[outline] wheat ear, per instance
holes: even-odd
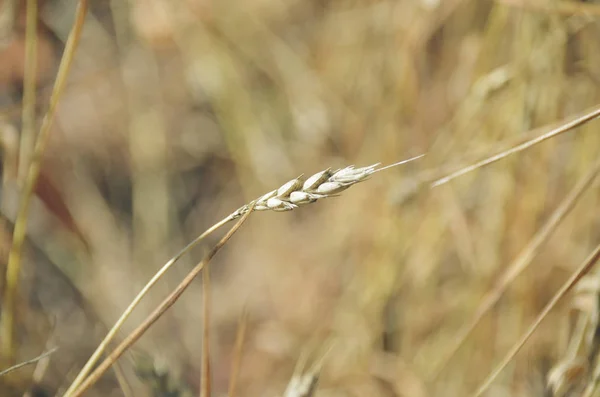
[[[416,160],[424,156],[423,154],[378,169],[379,163],[369,166],[357,168],[351,165],[341,169],[333,170],[329,168],[319,172],[306,179],[301,176],[291,180],[280,187],[258,198],[253,211],[264,211],[268,210],[279,211],[287,211],[292,210],[302,205],[313,203],[320,199],[337,196],[343,191],[354,185],[367,179],[373,174],[380,171]],[[249,205],[244,205],[230,215],[233,219],[237,219],[248,211]]]

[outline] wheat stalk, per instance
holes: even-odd
[[[107,334],[65,393],[62,397],[72,397],[76,391],[86,379],[91,370],[124,323],[141,300],[166,272],[173,265],[183,256],[206,237],[224,225],[244,215],[249,212],[270,210],[279,211],[288,211],[296,208],[301,205],[312,203],[320,199],[335,196],[355,184],[366,180],[374,173],[416,160],[425,155],[419,155],[378,169],[379,163],[370,166],[357,168],[350,166],[333,171],[329,168],[314,175],[305,180],[301,176],[286,183],[278,189],[274,190],[243,206],[212,226],[181,250],[160,268],[129,305]]]
[[[63,397],[69,396],[80,397],[92,386],[99,380],[102,376],[123,354],[132,345],[180,298],[186,289],[190,286],[193,281],[205,268],[212,259],[218,252],[229,240],[242,225],[252,212],[251,208],[225,235],[184,278],[174,290],[159,304],[157,308],[120,343],[95,369],[91,374],[76,386],[75,381],[65,393]],[[83,370],[77,377],[82,377]]]

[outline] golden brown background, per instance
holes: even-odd
[[[387,164],[426,152],[424,159],[377,174],[340,195],[288,213],[255,213],[212,263],[211,344],[214,396],[226,395],[238,318],[247,309],[248,330],[239,382],[241,396],[281,396],[302,353],[333,339],[337,340],[324,365],[317,396],[464,396],[474,391],[599,240],[598,183],[589,187],[531,259],[530,263],[438,376],[433,375],[482,300],[533,239],[600,154],[597,120],[412,198],[406,196],[430,170],[455,169],[516,140],[535,136],[599,103],[600,72],[600,4],[591,1],[467,0],[332,1],[314,0],[159,0],[93,1],[47,149],[40,186],[32,208],[20,304],[19,359],[24,360],[58,344],[41,382],[49,396],[65,389],[100,339],[154,272],[193,237],[246,202],[303,173],[310,175],[330,166]],[[597,278],[591,277],[586,291],[568,295],[549,316],[493,385],[488,396],[546,396],[550,368],[566,360],[570,377],[590,383],[596,345],[583,343],[573,357],[566,349],[580,315],[593,336],[597,314]],[[167,396],[150,373],[167,373],[174,395],[198,395],[202,332],[201,282],[197,281],[120,363],[135,396]],[[19,172],[9,168],[19,145],[24,57],[24,4],[18,2],[12,32],[0,45],[0,129],[3,141],[2,209],[5,223],[0,242],[4,270],[18,198]],[[41,122],[67,34],[72,26],[76,1],[48,0],[39,3],[37,113]],[[124,327],[129,332],[171,290],[203,254],[200,247],[169,272]],[[0,377],[0,395],[22,395],[34,367],[27,367],[15,382]],[[110,373],[92,395],[123,396]]]

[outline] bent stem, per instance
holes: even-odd
[[[65,392],[64,397],[68,397],[72,396],[74,391],[79,387],[89,373],[100,357],[105,351],[108,345],[114,338],[117,333],[136,307],[137,307],[141,300],[163,275],[184,255],[188,252],[206,237],[211,234],[222,226],[234,219],[232,215],[230,215],[215,224],[191,242],[181,250],[167,262],[163,266],[144,287],[133,300],[107,334],[80,372],[67,391]]]
[[[198,274],[200,274],[204,268],[216,254],[228,241],[241,226],[252,212],[253,204],[251,204],[249,209],[227,233],[211,250],[200,263],[195,266],[175,289],[135,330],[124,339],[121,343],[75,391],[70,394],[75,397],[79,397],[98,381],[101,377],[129,347],[139,339],[154,323],[163,314],[176,302]]]
[[[0,372],[0,377],[1,377],[12,372],[21,368],[28,365],[34,364],[56,352],[59,348],[55,347],[45,352],[34,358],[20,363],[1,371]]]

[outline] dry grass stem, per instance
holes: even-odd
[[[210,355],[210,307],[210,266],[208,263],[202,271],[203,295],[203,326],[202,349],[201,380],[200,378],[200,390],[199,397],[209,397],[211,394],[211,378]]]
[[[38,356],[34,358],[20,363],[10,367],[1,371],[0,372],[0,376],[3,376],[9,373],[28,365],[34,364],[45,358],[49,356],[58,350],[58,347],[55,347],[46,352],[45,352]]]
[[[544,308],[526,332],[510,350],[498,365],[486,379],[478,389],[474,395],[477,397],[482,395],[506,366],[516,355],[527,341],[533,334],[547,315],[565,295],[569,291],[588,273],[600,258],[600,244],[595,249],[583,262],[580,266],[564,284],[551,300]]]
[[[508,287],[527,267],[538,252],[543,243],[545,243],[565,217],[573,208],[586,189],[589,188],[594,180],[600,172],[600,158],[586,175],[577,183],[556,209],[548,220],[509,266],[497,282],[495,287],[485,296],[469,322],[462,327],[447,353],[433,373],[432,379],[437,378],[458,351],[464,344],[471,333],[487,313],[499,300]]]
[[[37,27],[38,11],[37,0],[27,0],[26,5],[27,9],[26,18],[25,57],[24,84],[21,138],[18,171],[19,183],[25,180],[30,161],[31,153],[35,144],[35,125],[36,119],[35,115],[36,97],[37,52]]]
[[[248,319],[247,314],[247,310],[244,309],[240,318],[237,331],[235,343],[235,347],[232,364],[231,366],[230,379],[228,391],[228,397],[235,397],[237,389],[237,383],[239,376],[243,354],[243,349],[244,345]]]
[[[71,396],[75,389],[80,385],[96,363],[100,357],[106,350],[108,346],[122,326],[143,298],[149,291],[177,261],[213,232],[233,219],[231,215],[218,222],[203,233],[191,242],[181,250],[166,263],[162,266],[146,285],[142,289],[111,328],[105,337],[94,352],[64,395],[66,397]]]
[[[55,84],[51,95],[49,107],[44,117],[35,145],[31,161],[23,190],[14,228],[12,244],[10,249],[6,273],[6,288],[4,292],[2,314],[0,318],[0,352],[9,363],[13,361],[16,347],[14,340],[16,308],[19,279],[21,268],[21,253],[26,233],[29,208],[38,179],[44,154],[59,101],[62,95],[80,37],[87,12],[87,0],[79,0],[74,24],[68,37],[63,56],[59,66]]]
[[[226,234],[188,274],[169,296],[165,298],[162,302],[135,330],[131,332],[85,380],[71,395],[78,397],[84,393],[99,380],[102,375],[114,364],[117,359],[151,327],[160,317],[164,313],[177,301],[192,282],[203,270],[216,254],[229,240],[242,225],[246,220],[252,211],[252,204],[250,204],[249,211],[240,218],[237,222]]]
[[[527,149],[538,144],[578,127],[600,116],[600,107],[597,107],[585,114],[561,125],[554,129],[546,133],[525,142],[516,145],[507,149],[502,150],[493,155],[488,156],[477,162],[449,174],[432,182],[429,186],[436,187],[446,183],[458,177],[466,174],[484,166],[494,163],[511,155]]]

